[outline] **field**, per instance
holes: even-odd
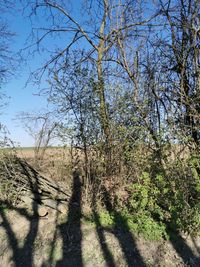
[[[34,148],[30,147],[26,147],[24,148],[20,148],[16,149],[16,153],[18,157],[26,159],[29,163],[35,167],[43,174],[55,180],[63,180],[67,179],[70,175],[71,160],[70,153],[70,148],[54,147],[47,148],[44,155],[44,159],[36,166]]]

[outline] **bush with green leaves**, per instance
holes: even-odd
[[[143,172],[141,176],[135,181],[131,185],[127,185],[126,189],[129,193],[128,204],[127,202],[125,208],[122,207],[123,211],[123,216],[126,217],[130,228],[133,228],[147,237],[152,239],[156,239],[162,236],[167,236],[166,228],[173,230],[180,230],[180,231],[197,233],[200,228],[200,189],[199,166],[199,161],[198,157],[189,157],[181,161],[176,160],[166,163],[164,167],[163,166],[157,174],[156,171]]]
[[[162,237],[162,236],[166,236],[165,225],[163,222],[164,215],[164,211],[162,209],[158,204],[158,199],[161,193],[160,189],[154,184],[153,186],[149,173],[143,171],[143,174],[139,177],[137,182],[132,183],[132,185],[128,186],[128,190],[130,194],[130,196],[126,207],[123,211],[123,216],[127,218],[127,222],[131,230],[135,229],[138,233],[142,233],[143,235],[149,239],[158,239]]]

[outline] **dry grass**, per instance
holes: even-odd
[[[72,167],[71,161],[70,150],[69,148],[51,147],[52,148],[47,148],[47,149],[44,155],[44,159],[39,161],[37,166],[36,167],[35,161],[35,157],[34,148],[21,148],[16,150],[17,156],[24,159],[33,166],[37,168],[40,172],[41,174],[58,181],[66,181],[71,175],[71,165]]]

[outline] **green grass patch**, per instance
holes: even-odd
[[[106,210],[101,209],[98,213],[95,214],[97,215],[92,214],[89,216],[84,216],[84,222],[89,224],[95,227],[99,227],[118,229],[122,231],[129,231],[133,234],[141,235],[147,240],[159,240],[163,238],[168,239],[168,235],[167,234],[165,225],[161,223],[154,221],[151,217],[146,214],[142,214],[135,216],[134,216],[126,211],[118,212],[109,212]]]

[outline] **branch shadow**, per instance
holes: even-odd
[[[29,266],[31,267],[34,266],[33,260],[34,254],[34,242],[36,238],[38,231],[39,222],[38,211],[38,204],[36,201],[32,201],[32,215],[31,215],[24,209],[20,208],[12,207],[15,211],[27,219],[30,223],[29,231],[24,240],[25,240],[23,246],[20,246],[19,241],[13,229],[5,212],[5,211],[0,209],[0,214],[2,218],[3,222],[1,224],[5,231],[8,239],[9,245],[12,251],[12,257],[11,259],[16,267]],[[33,194],[33,195],[38,197],[38,181],[37,174],[36,172],[32,172],[32,173],[34,177],[34,184],[33,182],[28,171],[26,166],[23,162],[19,161],[20,165],[28,179],[30,188]],[[8,204],[6,201],[2,202],[1,200],[1,204],[8,206]]]
[[[105,234],[104,233],[104,229],[101,224],[99,215],[97,211],[96,200],[95,201],[95,196],[93,193],[92,200],[92,211],[95,224],[96,228],[96,232],[98,236],[99,243],[101,247],[102,253],[103,251],[104,258],[106,262],[108,267],[116,267],[113,256],[106,242]]]
[[[66,222],[58,225],[58,229],[61,235],[62,240],[63,244],[62,249],[62,258],[56,263],[56,267],[66,266],[70,267],[83,267],[82,250],[81,244],[82,242],[81,221],[82,213],[81,203],[82,195],[82,191],[81,187],[82,185],[78,173],[74,171],[73,176],[73,188],[72,195],[69,202],[68,216],[67,217]]]
[[[54,253],[56,249],[56,243],[58,236],[58,211],[56,211],[55,227],[55,232],[54,230],[53,238],[50,244],[50,252],[49,257],[47,261],[48,262],[43,262],[42,266],[41,267],[49,266],[53,266],[54,258]]]
[[[81,204],[82,191],[80,179],[78,173],[74,171],[73,178],[73,188],[68,207],[68,214],[65,222],[59,224],[58,215],[58,211],[56,215],[55,226],[55,231],[50,246],[50,255],[46,263],[43,263],[42,266],[78,266],[83,267],[81,241],[82,243],[81,220],[82,213]],[[18,161],[21,171],[27,178],[33,198],[38,201],[32,201],[32,213],[29,213],[25,208],[21,208],[9,205],[8,201],[0,201],[0,205],[8,207],[10,206],[10,209],[15,210],[18,214],[26,219],[30,225],[27,233],[25,237],[19,238],[13,227],[9,218],[4,209],[0,209],[0,215],[2,219],[1,225],[4,229],[6,234],[9,246],[12,252],[12,255],[10,259],[12,266],[20,267],[25,266],[31,267],[35,266],[34,261],[34,252],[35,254],[34,244],[38,233],[40,217],[38,215],[38,210],[41,203],[38,173],[31,166],[20,160]],[[57,233],[60,233],[62,241],[62,258],[58,261],[54,263],[54,253],[56,241],[59,238]],[[20,241],[24,241],[22,246],[21,244]]]
[[[125,258],[127,265],[127,266],[132,267],[134,266],[139,267],[145,267],[146,265],[141,256],[138,249],[132,234],[131,233],[127,223],[124,219],[120,212],[116,211],[113,207],[111,203],[109,194],[104,186],[103,193],[103,198],[105,206],[108,212],[112,214],[114,217],[114,228],[112,232],[118,240]],[[100,225],[99,216],[96,210],[95,209],[95,199],[93,199],[93,205],[94,209],[93,212],[95,220],[96,225],[97,225],[96,229],[99,239],[100,244],[106,260],[108,265],[109,266],[114,267],[116,266],[114,262],[114,260],[110,251],[105,241],[104,230]],[[123,230],[121,226],[120,228],[119,222],[122,222],[123,220]]]
[[[200,247],[197,243],[194,237],[195,236],[191,236],[193,244],[196,249],[196,250],[200,256]]]
[[[167,232],[169,237],[169,241],[170,241],[173,247],[177,253],[182,259],[184,263],[188,266],[195,267],[199,267],[200,265],[200,253],[199,256],[199,257],[194,254],[192,250],[183,238],[178,231],[172,230],[167,225]],[[199,251],[197,252],[199,253]]]

